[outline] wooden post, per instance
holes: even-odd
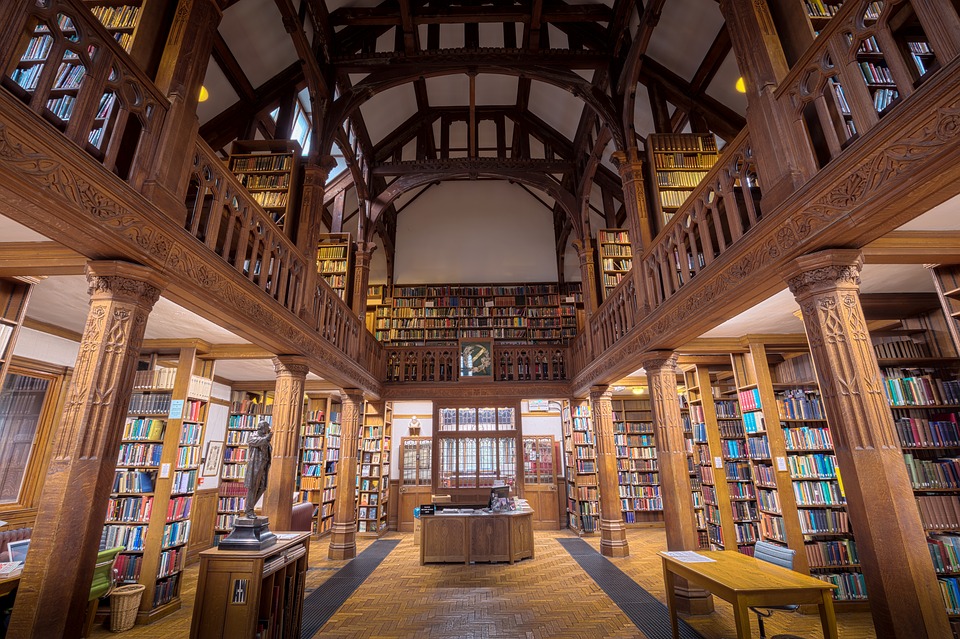
[[[799,304],[834,441],[835,450],[866,583],[877,636],[908,639],[949,637],[951,632],[891,413],[883,393],[879,370],[859,298],[862,256],[857,250],[830,250],[799,257],[782,272]]]
[[[340,458],[337,469],[337,489],[328,555],[328,559],[341,560],[356,557],[356,532],[357,524],[356,497],[355,492],[357,468],[357,455],[360,417],[363,409],[363,393],[357,389],[345,389],[342,394],[341,439]]]
[[[48,637],[79,638],[88,602],[93,572],[115,472],[115,466],[147,319],[162,290],[162,279],[147,267],[121,262],[89,262],[87,272],[91,303],[60,425],[54,439],[52,453],[41,496],[28,559],[22,575],[8,636],[12,639]]]
[[[363,322],[366,311],[367,290],[369,279],[371,258],[377,247],[373,242],[357,242],[357,248],[355,256],[354,267],[352,306],[354,312]]]
[[[729,30],[733,49],[745,82],[748,106],[747,117],[753,147],[758,159],[757,164],[763,189],[763,210],[772,210],[817,170],[812,157],[797,140],[797,127],[796,116],[789,115],[786,100],[782,105],[775,97],[776,90],[789,71],[767,3],[735,0],[720,0],[720,9]]]
[[[601,535],[600,546],[601,554],[613,557],[625,557],[629,555],[629,546],[626,539],[625,526],[621,513],[619,494],[619,485],[616,450],[614,440],[611,392],[605,385],[591,388],[590,397],[596,446],[599,491],[600,495],[600,529]]]
[[[671,351],[650,351],[642,356],[642,365],[646,372],[650,393],[661,488],[661,493],[668,550],[697,550],[699,546],[682,420],[677,389],[677,354]],[[709,614],[714,608],[710,593],[690,586],[685,580],[677,580],[675,591],[678,610],[688,614]]]
[[[639,257],[643,254],[644,247],[650,246],[652,241],[652,227],[647,209],[646,203],[642,164],[636,157],[628,159],[627,154],[618,151],[611,154],[611,159],[619,172],[622,184],[625,205],[627,212],[627,222],[634,261],[639,261]],[[635,150],[631,152],[635,155]]]
[[[272,420],[272,448],[273,452],[266,493],[263,498],[263,514],[269,518],[272,529],[278,531],[290,531],[293,497],[296,487],[301,423],[302,419],[305,378],[309,368],[304,357],[291,355],[283,355],[273,358],[276,376],[276,381]]]
[[[333,156],[325,156],[319,164],[309,163],[304,165],[304,180],[295,241],[298,249],[307,260],[307,267],[304,276],[304,291],[299,312],[301,318],[308,319],[312,311],[315,298],[318,278],[316,261],[319,239],[322,229],[323,203],[326,181],[330,170],[336,166]]]
[[[177,214],[176,220],[182,224],[186,214],[183,200],[186,192],[188,177],[199,127],[196,114],[200,88],[206,73],[217,28],[222,16],[216,2],[209,0],[179,0],[157,75],[156,84],[170,102],[158,148],[158,156],[153,164],[154,170],[144,187],[144,194],[166,211]]]

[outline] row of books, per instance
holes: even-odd
[[[178,450],[177,468],[184,469],[198,467],[202,458],[200,446],[188,445],[186,446],[180,446]]]
[[[786,428],[783,430],[785,442],[786,450],[833,450],[832,437],[830,431],[827,427],[801,427],[799,428]]]
[[[128,413],[136,415],[146,415],[167,414],[171,404],[171,395],[167,393],[154,394],[150,393],[134,393],[131,397],[130,403],[128,409]]]
[[[837,586],[833,594],[834,600],[839,601],[854,601],[867,599],[867,593],[865,579],[862,573],[855,572],[840,572],[842,573],[817,574],[816,577],[822,580]]]
[[[289,154],[263,154],[261,155],[249,156],[245,157],[233,156],[231,169],[233,172],[258,171],[289,171],[292,167],[293,156]]]
[[[759,519],[759,511],[756,503],[751,501],[732,501],[731,506],[732,514],[734,521],[740,522],[747,521],[753,521]]]
[[[821,399],[818,395],[799,389],[795,391],[787,391],[778,396],[778,411],[781,419],[824,419],[825,415]]]
[[[789,455],[787,459],[790,473],[792,479],[836,479],[836,458],[834,454],[818,453],[803,455]]]
[[[99,6],[91,7],[92,12],[105,27],[109,29],[130,28],[136,27],[139,19],[140,7],[136,5],[124,5],[122,6]]]
[[[102,550],[123,546],[126,552],[138,552],[143,550],[147,532],[147,525],[122,525],[110,524],[103,527],[99,549]]]
[[[139,440],[162,441],[166,421],[162,419],[150,418],[128,418],[125,424],[122,438],[125,440]]]
[[[912,453],[904,453],[904,459],[913,489],[946,489],[951,488],[960,489],[960,458],[952,458],[933,460],[916,459]]]
[[[842,494],[836,481],[822,481],[801,481],[793,482],[793,488],[798,506],[841,506],[846,504],[845,498]]]
[[[184,553],[183,549],[173,548],[161,552],[159,560],[157,578],[162,579],[178,572],[182,569],[182,565]]]
[[[765,435],[758,437],[752,437],[747,440],[749,455],[750,459],[769,459],[771,454],[767,437]]]
[[[189,520],[179,521],[165,524],[161,544],[163,548],[169,548],[173,546],[186,544],[189,538],[190,524]]]
[[[177,470],[174,474],[171,489],[171,494],[180,494],[191,493],[195,490],[197,470]]]
[[[122,443],[119,450],[117,466],[159,466],[162,454],[162,445],[154,443]]]
[[[153,369],[137,371],[134,376],[134,381],[133,386],[134,390],[172,390],[174,387],[177,370],[176,368],[164,368],[158,367]]]
[[[805,543],[805,550],[809,567],[816,568],[857,565],[860,563],[855,540],[851,539],[830,541],[814,541]]]
[[[632,511],[659,511],[664,509],[661,497],[653,498],[631,498],[621,499],[621,510],[625,512]]]
[[[899,418],[894,422],[901,444],[905,448],[928,447],[955,447],[960,446],[960,424],[955,413],[932,416],[929,420],[924,418],[904,417]]]
[[[917,502],[924,528],[930,530],[953,530],[960,529],[960,502],[955,495],[921,495],[916,497]]]
[[[108,502],[106,520],[111,521],[129,523],[148,523],[152,511],[153,501],[153,496],[136,496],[134,497],[111,497]]]
[[[932,534],[927,536],[927,542],[930,553],[933,560],[936,572],[941,574],[948,573],[960,573],[960,535],[952,534]]]
[[[180,574],[176,573],[170,577],[157,583],[155,588],[153,606],[158,607],[170,602],[177,594]]]
[[[192,504],[192,496],[179,496],[169,499],[166,522],[171,522],[176,520],[189,518]]]
[[[884,389],[891,404],[897,406],[960,404],[960,380],[942,380],[931,375],[904,375],[904,369],[884,369],[883,373],[885,380]]]
[[[127,470],[116,470],[115,477],[112,489],[112,493],[148,493],[153,492],[156,472],[133,471]]]
[[[732,438],[742,438],[745,433],[745,428],[746,414],[743,421],[730,419],[720,419],[718,422],[718,427],[721,437]]]
[[[618,488],[620,498],[631,498],[636,497],[647,498],[660,497],[660,485],[620,485]]]

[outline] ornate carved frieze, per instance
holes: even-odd
[[[334,379],[374,394],[379,392],[379,382],[357,362],[311,334],[299,319],[285,318],[282,310],[260,290],[253,287],[228,264],[219,262],[184,231],[178,230],[164,214],[112,175],[92,163],[68,141],[51,132],[48,137],[63,153],[53,153],[32,142],[42,138],[43,124],[26,129],[26,121],[34,115],[0,91],[0,174],[14,175],[15,179],[30,184],[41,195],[37,206],[24,209],[38,218],[25,220],[55,239],[83,253],[121,254],[128,259],[140,261],[157,270],[169,270],[178,277],[171,278],[171,288],[181,288],[190,296],[216,301],[216,305],[236,318],[253,333],[281,340],[287,344],[281,350],[301,352],[316,362],[317,368]],[[76,234],[78,226],[92,226],[109,232]],[[123,192],[129,202],[140,200],[135,208],[116,194]],[[50,206],[51,200],[65,204],[58,210]],[[72,223],[63,221],[72,214],[81,218]],[[87,175],[99,174],[103,179],[91,180]],[[116,239],[129,241],[127,247]]]

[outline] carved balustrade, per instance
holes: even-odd
[[[493,350],[493,362],[492,377],[493,381],[515,382],[520,381],[565,381],[569,379],[568,349],[564,346],[554,345],[496,345]],[[386,382],[455,382],[460,380],[459,369],[459,352],[457,346],[425,346],[389,347],[385,349],[386,373],[384,377]]]
[[[205,142],[197,138],[185,201],[186,215],[184,225],[186,230],[255,285],[287,309],[295,313],[299,311],[302,301],[305,270],[310,261],[300,254],[295,244],[291,242]]]
[[[366,330],[357,316],[353,314],[352,309],[341,300],[338,294],[321,279],[317,284],[312,309],[312,316],[313,326],[320,336],[336,348],[353,359],[358,361],[361,351],[360,336]],[[374,368],[368,368],[372,374],[378,371]]]
[[[748,132],[745,128],[737,137],[725,147],[721,157],[646,251],[640,261],[637,287],[644,292],[644,299],[651,309],[660,305],[727,250],[759,222],[762,216],[759,204],[760,194],[756,162]],[[594,327],[604,348],[609,345],[613,328]]]
[[[597,352],[601,352],[612,345],[634,327],[644,315],[641,304],[641,298],[638,294],[637,278],[637,269],[633,269],[611,292],[595,313],[590,324],[590,337]]]
[[[960,24],[955,3],[912,0],[873,2],[845,2],[808,50],[797,62],[777,89],[776,98],[796,128],[796,137],[808,156],[799,158],[801,169],[808,179],[852,144],[864,137],[935,74],[957,57],[960,47]]]
[[[0,25],[0,61],[3,71],[0,83],[33,111],[139,192],[156,154],[161,131],[169,103],[123,48],[79,0],[48,0],[44,2],[12,0],[4,12],[5,24]]]

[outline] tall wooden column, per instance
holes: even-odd
[[[61,421],[54,437],[52,454],[42,492],[29,555],[24,568],[8,636],[12,639],[79,637],[83,623],[126,415],[147,318],[162,289],[162,278],[143,266],[120,262],[92,262],[86,267],[91,303]]]
[[[677,392],[677,355],[671,351],[650,351],[642,356],[642,365],[646,372],[651,400],[652,416],[654,425],[667,546],[667,550],[697,550],[699,546],[682,420]],[[686,581],[677,579],[676,584],[677,603],[679,611],[691,614],[709,614],[714,608],[711,595],[706,591],[690,587]]]
[[[337,489],[328,555],[328,558],[338,560],[356,557],[356,537],[357,519],[355,486],[357,475],[357,460],[360,420],[363,408],[363,393],[357,389],[345,389],[342,394],[341,435],[340,459],[337,470]]]
[[[811,155],[797,139],[799,124],[796,119],[775,96],[778,86],[789,70],[767,2],[744,2],[740,0],[720,0],[720,10],[725,20],[739,68],[744,76],[748,106],[747,119],[753,148],[758,158],[757,164],[763,189],[764,211],[772,210],[799,186],[804,178],[817,170]]]
[[[272,420],[272,447],[273,451],[267,489],[263,499],[263,512],[269,519],[273,530],[285,531],[290,530],[292,509],[298,468],[299,442],[304,399],[304,381],[309,368],[304,357],[291,355],[282,355],[274,358],[276,381]]]
[[[326,182],[330,171],[337,165],[333,156],[324,156],[319,163],[309,162],[303,166],[304,179],[295,240],[298,249],[305,256],[309,258],[311,267],[305,270],[303,285],[303,293],[300,303],[299,316],[306,319],[312,313],[318,278],[316,263],[316,257],[320,235],[323,229],[322,224],[323,206]]]
[[[153,173],[145,186],[144,194],[167,211],[178,212],[181,224],[186,214],[183,201],[198,131],[197,110],[200,90],[209,62],[214,39],[222,14],[215,0],[179,0],[157,74],[156,85],[170,101],[170,107],[166,115]]]
[[[832,434],[858,550],[865,577],[875,629],[879,637],[911,639],[952,636],[890,410],[882,392],[882,382],[859,299],[859,287],[862,256],[856,250],[832,250],[806,255],[794,261],[783,273],[800,307]]]
[[[600,546],[601,554],[613,557],[624,557],[629,555],[629,548],[625,533],[625,526],[621,514],[617,461],[612,413],[611,391],[605,386],[591,387],[590,396],[596,444],[600,499],[600,529],[601,535]]]
[[[369,281],[370,267],[372,256],[376,248],[376,244],[369,242],[357,242],[357,248],[355,256],[354,267],[352,305],[352,310],[362,321],[366,312],[367,289]]]
[[[643,247],[651,245],[653,233],[646,204],[645,189],[642,164],[636,157],[636,149],[631,149],[630,153],[634,157],[629,157],[626,153],[618,151],[611,154],[611,159],[619,172],[623,188],[624,202],[627,213],[627,222],[634,257],[639,258],[643,253]]]

